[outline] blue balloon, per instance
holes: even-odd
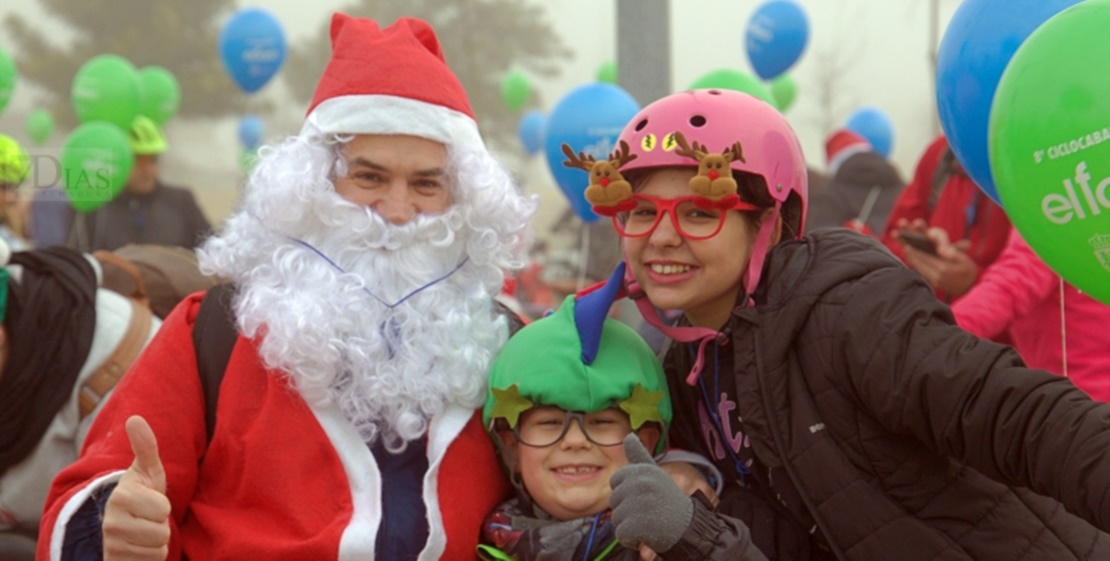
[[[254,150],[259,144],[264,134],[265,128],[263,121],[259,117],[252,115],[247,115],[241,118],[238,127],[238,137],[243,147],[247,150]]]
[[[285,37],[279,21],[267,11],[259,8],[248,8],[236,12],[222,29],[219,38],[219,49],[222,60],[228,73],[238,86],[247,93],[253,93],[266,84],[279,70],[284,60],[286,52]]]
[[[782,74],[797,62],[806,46],[809,32],[808,19],[802,6],[792,0],[771,0],[758,7],[749,21],[745,36],[746,48],[749,59],[756,74],[764,80],[770,80]]]
[[[639,104],[628,92],[610,83],[598,82],[581,86],[569,92],[558,102],[549,115],[544,143],[548,165],[558,185],[569,201],[574,211],[584,222],[591,223],[599,219],[585,198],[585,191],[590,181],[586,170],[565,167],[562,162],[567,158],[560,147],[565,142],[577,153],[581,151],[598,159],[607,159],[616,147],[616,142],[623,127],[640,109]]]
[[[874,107],[866,107],[858,110],[849,116],[845,124],[846,128],[858,134],[868,140],[874,151],[888,159],[892,150],[894,134],[892,122],[884,112]]]
[[[533,155],[543,147],[544,136],[547,118],[543,113],[537,110],[533,110],[527,112],[522,118],[518,126],[518,136],[525,151],[529,156]]]
[[[1080,0],[964,0],[955,12],[946,29],[938,51],[936,71],[936,96],[940,122],[953,152],[968,174],[985,194],[1001,205],[990,166],[988,150],[988,127],[990,111],[995,93],[1002,74],[1016,50],[1034,30],[1050,18]]]

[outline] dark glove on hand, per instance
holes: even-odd
[[[658,467],[635,433],[626,437],[623,444],[629,464],[616,471],[610,481],[612,492],[609,499],[616,536],[623,546],[634,549],[643,544],[660,553],[668,551],[678,542],[687,530],[692,520],[694,507],[692,499],[681,490],[664,470]]]

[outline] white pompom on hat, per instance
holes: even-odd
[[[383,29],[373,20],[334,13],[331,25],[332,56],[318,84],[300,136],[332,133],[345,134],[388,134],[417,136],[450,145],[463,146],[482,152],[486,150],[465,91],[457,78],[447,65],[434,31],[427,22],[414,18],[401,18]]]

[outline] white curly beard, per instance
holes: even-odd
[[[490,230],[472,225],[472,210],[459,203],[440,216],[418,216],[403,226],[388,224],[371,211],[347,201],[329,189],[295,189],[295,200],[273,201],[282,189],[270,190],[266,204],[250,204],[229,220],[222,235],[208,241],[199,253],[204,270],[232,279],[240,291],[235,306],[239,327],[247,337],[261,337],[260,356],[267,367],[284,373],[310,406],[337,406],[369,444],[380,438],[387,449],[397,451],[426,433],[430,419],[443,411],[449,402],[476,409],[485,401],[489,363],[507,338],[507,321],[492,311],[492,302],[503,280],[500,244],[489,244]],[[291,217],[287,205],[308,206],[308,210]]]

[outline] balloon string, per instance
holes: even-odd
[[[245,99],[244,102],[244,114],[251,114],[251,108],[258,104],[257,97],[258,97],[256,93],[248,93],[244,92]]]
[[[86,252],[91,252],[91,244],[88,238],[86,220],[87,218],[85,213],[77,213],[69,234],[69,241],[72,246],[76,247],[79,251]]]
[[[1060,310],[1061,314],[1061,334],[1062,356],[1062,372],[1064,377],[1068,377],[1067,341],[1066,328],[1065,297],[1065,287],[1063,278],[1059,277]]]

